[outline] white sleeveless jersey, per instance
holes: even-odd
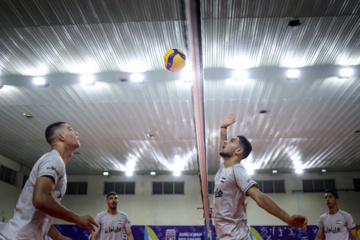
[[[45,239],[52,222],[54,218],[35,208],[32,203],[34,187],[37,179],[42,176],[51,176],[55,182],[55,188],[52,193],[52,196],[60,203],[66,191],[67,181],[64,162],[60,155],[55,149],[50,152],[45,154],[36,162],[22,191],[17,203],[13,217],[6,225],[0,235],[0,239],[9,240],[20,240],[24,239],[41,240]]]
[[[130,228],[132,225],[127,214],[123,212],[119,211],[118,210],[116,215],[112,215],[107,212],[108,211],[103,211],[96,216],[95,220],[96,222],[99,226],[100,227],[95,230],[100,232],[99,233],[97,239],[100,240],[122,240],[123,238],[123,234],[125,229]]]
[[[350,236],[349,230],[356,227],[356,225],[351,215],[345,211],[339,210],[337,213],[332,215],[328,212],[320,216],[320,218],[317,224],[319,228],[323,228],[325,233],[326,239],[327,240],[337,240],[341,239],[344,240],[348,240]]]
[[[250,228],[247,222],[246,206],[245,202],[247,190],[251,187],[258,184],[253,180],[252,180],[241,163],[227,168],[224,167],[223,162],[221,162],[220,167],[215,177],[214,202],[214,216],[217,239],[226,240],[246,240],[250,239]]]

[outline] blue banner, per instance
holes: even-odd
[[[200,240],[204,239],[205,230],[204,226],[166,226],[162,225],[158,226],[148,225],[149,226],[139,225],[133,225],[131,228],[135,240]],[[308,225],[307,231],[305,233],[300,229],[294,228],[287,226],[252,226],[251,231],[254,239],[259,240],[314,240],[317,234],[318,227],[314,225]],[[75,225],[65,225],[55,225],[61,234],[76,240],[89,240],[90,235],[86,230]],[[213,232],[216,234],[213,226]],[[126,239],[126,235],[124,235],[124,239]]]

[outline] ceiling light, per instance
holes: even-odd
[[[153,134],[149,133],[148,133],[145,135],[149,138],[153,138],[155,136]]]
[[[39,87],[45,87],[49,86],[49,84],[47,80],[43,77],[34,77],[33,79],[33,83]]]
[[[298,174],[302,174],[303,173],[303,169],[299,168],[294,171]]]
[[[87,85],[85,86],[93,85],[95,84],[95,80],[93,75],[82,75],[80,79],[82,84]]]
[[[181,79],[182,79],[184,83],[193,83],[194,77],[193,72],[185,71],[186,72],[182,72],[181,75]]]
[[[278,170],[277,169],[273,169],[272,172],[274,174],[278,173]]]
[[[297,69],[289,69],[287,72],[287,79],[290,80],[296,80],[298,79],[300,75],[300,71]]]
[[[28,113],[23,113],[23,117],[24,116],[29,119],[30,118],[34,117],[33,116],[32,114]]]
[[[103,174],[103,176],[108,176],[109,174],[109,172],[108,171],[104,171]]]
[[[253,175],[254,174],[254,170],[250,169],[248,171],[247,169],[247,173],[250,175]]]
[[[155,171],[151,171],[150,174],[151,176],[155,176],[156,174],[156,172]]]
[[[133,171],[126,171],[126,176],[132,176],[133,175]]]
[[[248,72],[245,70],[241,69],[239,70],[235,70],[233,73],[233,79],[236,80],[246,80],[248,76]]]
[[[174,172],[173,170],[173,175],[176,176],[180,176],[181,175],[181,171],[175,170]]]
[[[321,169],[322,174],[323,173],[326,173],[328,171],[325,169]]]
[[[354,74],[354,69],[352,68],[343,68],[339,71],[339,75],[338,78],[349,78],[353,76]]]
[[[132,74],[130,78],[132,82],[137,83],[142,83],[144,82],[144,78],[143,74],[137,73],[136,74]]]

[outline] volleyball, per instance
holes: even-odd
[[[171,49],[165,54],[164,59],[165,67],[169,70],[175,72],[177,72],[181,70],[185,67],[186,62],[186,58],[185,53],[178,49]]]

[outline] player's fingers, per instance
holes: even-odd
[[[96,225],[94,226],[99,227],[97,223],[96,223],[94,219],[92,219],[89,221],[93,224],[91,225]]]

